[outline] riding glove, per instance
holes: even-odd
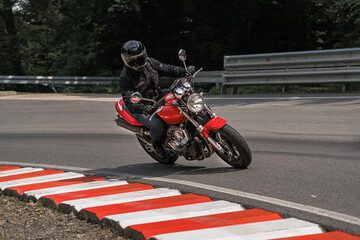
[[[148,115],[152,114],[156,111],[156,107],[155,107],[151,105],[144,105],[143,109],[143,113],[146,115]]]
[[[190,66],[187,67],[187,72],[190,76],[191,75],[195,73],[195,66],[190,65]]]

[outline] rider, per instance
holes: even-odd
[[[152,99],[156,101],[170,92],[169,90],[161,90],[159,87],[159,74],[175,77],[181,77],[187,74],[192,74],[195,70],[195,66],[189,66],[186,72],[185,68],[162,63],[155,59],[148,57],[145,46],[140,42],[135,40],[131,40],[123,44],[121,51],[121,56],[125,66],[120,74],[119,85],[124,102],[128,109],[132,112],[135,119],[150,130],[150,135],[157,157],[164,159],[166,154],[162,146],[161,138],[167,128],[166,124],[156,113],[150,121],[151,116],[156,110],[156,109],[151,102],[144,101],[136,103],[131,102],[130,98],[133,92],[140,92],[144,98]]]

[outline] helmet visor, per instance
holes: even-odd
[[[136,70],[140,69],[138,68],[143,68],[146,64],[147,56],[146,49],[145,49],[139,54],[134,56],[130,56],[126,54],[122,55],[124,61],[127,66]]]

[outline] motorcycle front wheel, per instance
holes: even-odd
[[[154,149],[152,145],[150,140],[148,139],[141,138],[140,136],[137,136],[137,138],[139,142],[142,147],[153,159],[162,164],[174,164],[174,162],[178,159],[178,155],[174,154],[171,152],[167,152],[166,154],[166,158],[164,159],[158,158]]]
[[[219,157],[223,159],[227,163],[232,166],[236,168],[247,168],[251,162],[252,156],[250,149],[247,143],[241,135],[233,128],[229,125],[227,123],[224,127],[218,130],[212,131],[210,135],[216,142],[221,149],[220,151],[215,148],[215,151]]]

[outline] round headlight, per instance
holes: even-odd
[[[201,112],[204,108],[204,101],[203,97],[199,94],[191,94],[187,101],[187,105],[188,109],[192,112],[197,113]]]
[[[173,92],[173,93],[175,97],[180,99],[185,93],[185,89],[178,87],[179,88],[175,88]]]

